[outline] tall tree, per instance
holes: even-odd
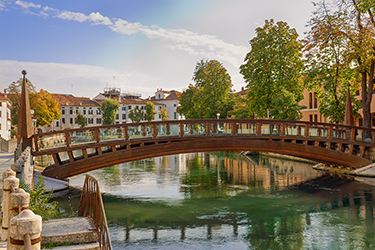
[[[320,113],[329,118],[331,122],[338,123],[344,120],[345,107],[347,92],[347,87],[348,83],[354,83],[351,87],[351,94],[353,105],[355,111],[360,108],[360,103],[354,99],[355,92],[358,88],[358,84],[355,84],[356,80],[356,74],[351,62],[348,58],[348,40],[344,32],[346,24],[344,21],[347,17],[346,13],[336,12],[331,14],[327,6],[323,3],[319,11],[315,12],[309,23],[311,28],[304,41],[304,48],[306,72],[305,84],[309,90],[315,90],[317,93],[317,97],[320,102],[319,109]]]
[[[195,82],[195,85],[190,84],[189,87],[179,96],[180,106],[177,111],[184,115],[187,119],[216,118],[216,114],[220,112],[220,116],[224,118],[228,116],[228,112],[232,109],[234,104],[231,97],[232,93],[231,89],[232,85],[231,78],[227,71],[219,61],[215,60],[201,60],[196,65],[192,80]]]
[[[135,123],[139,123],[144,117],[144,114],[142,110],[137,107],[134,108],[129,111],[129,112],[128,116],[131,121]]]
[[[270,21],[266,20],[265,25],[256,29],[256,36],[250,42],[251,49],[245,58],[245,63],[240,66],[240,72],[243,76],[249,90],[247,97],[248,113],[255,113],[258,118],[266,118],[268,109],[275,119],[282,119],[286,108],[292,106],[295,114],[288,117],[299,117],[300,108],[297,103],[303,99],[303,87],[302,74],[303,66],[301,49],[303,44],[298,40],[298,35],[295,29],[291,29],[286,22],[277,22],[276,25],[272,19]],[[285,106],[282,103],[285,99]]]
[[[106,98],[101,104],[100,107],[101,112],[102,110],[103,124],[104,125],[108,125],[113,124],[116,118],[116,114],[120,106],[118,101],[115,99]]]
[[[145,109],[144,117],[147,121],[151,122],[150,121],[154,120],[155,116],[155,115],[157,112],[155,110],[155,106],[152,102],[148,101],[146,104]]]
[[[76,113],[76,121],[78,125],[82,128],[84,128],[87,124],[87,118],[82,114],[78,111]]]
[[[360,90],[363,115],[363,126],[367,128],[371,128],[371,106],[374,84],[375,62],[374,56],[375,54],[375,19],[373,14],[375,6],[374,0],[336,0],[333,4],[328,6],[324,0],[321,0],[315,13],[314,18],[317,20],[312,19],[313,22],[325,22],[330,18],[335,20],[335,26],[340,28],[326,30],[324,29],[316,30],[318,36],[337,37],[341,39],[344,45],[342,48],[342,61],[349,70],[353,70],[355,75],[350,79],[359,79],[351,81],[353,85],[358,84]]]

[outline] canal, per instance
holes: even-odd
[[[220,152],[211,154],[203,153],[174,155],[121,164],[88,173],[99,181],[103,196],[113,249],[375,249],[374,209],[375,205],[375,187],[346,177],[326,174],[312,169],[313,163],[293,160],[267,155],[242,156],[237,153]],[[66,213],[70,213],[72,207],[78,207],[78,197],[71,197],[59,201]],[[81,175],[71,178],[71,186],[82,188],[85,176]]]

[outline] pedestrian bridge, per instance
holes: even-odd
[[[81,128],[37,134],[33,135],[33,155],[37,157],[48,155],[52,156],[53,163],[45,168],[43,175],[55,178],[63,179],[97,169],[121,163],[153,157],[183,153],[222,151],[252,151],[269,152],[294,156],[329,164],[339,165],[356,169],[372,163],[369,157],[371,149],[375,147],[375,130],[359,127],[333,124],[296,121],[248,119],[216,119],[214,120],[185,120],[133,123]]]

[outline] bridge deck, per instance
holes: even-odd
[[[325,163],[347,166],[353,168],[358,168],[371,163],[371,161],[363,157],[366,150],[375,147],[374,140],[375,132],[373,130],[350,126],[320,123],[312,123],[296,121],[261,120],[246,120],[229,119],[225,120],[188,120],[123,124],[59,131],[34,135],[33,139],[34,151],[34,156],[51,155],[54,161],[53,165],[47,167],[44,171],[44,175],[63,179],[78,174],[119,163],[152,157],[180,153],[218,151],[232,151],[239,150],[271,152],[297,156]]]

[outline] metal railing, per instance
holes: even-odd
[[[96,228],[98,234],[98,238],[100,249],[108,250],[112,250],[112,248],[104,207],[101,194],[97,180],[89,175],[86,176],[79,205],[78,215],[88,217],[93,223]]]
[[[297,121],[275,120],[247,119],[206,119],[204,120],[188,120],[148,122],[119,124],[58,131],[33,135],[34,151],[38,152],[51,149],[72,147],[118,140],[154,139],[170,137],[207,136],[223,136],[227,135],[252,136],[285,136],[307,138],[322,138],[365,143],[374,144],[375,138],[375,130],[361,127],[334,124]]]

